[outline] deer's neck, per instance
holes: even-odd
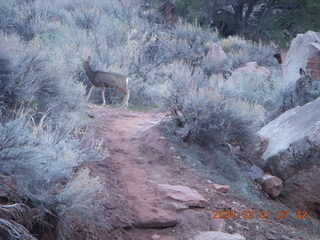
[[[91,81],[93,83],[94,83],[95,73],[96,72],[92,71],[91,67],[87,67],[89,68],[85,68],[85,71],[88,77]]]

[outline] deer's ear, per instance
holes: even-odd
[[[91,57],[89,56],[87,60],[87,62],[91,62]]]
[[[300,75],[302,76],[306,75],[305,71],[301,68],[299,70]]]

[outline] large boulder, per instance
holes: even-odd
[[[262,157],[257,163],[261,167],[268,172],[279,177],[284,181],[283,196],[289,202],[298,207],[316,212],[320,207],[320,142],[320,98],[317,99],[307,104],[293,108],[284,113],[277,118],[270,122],[258,132],[259,135],[268,139],[269,143],[267,148]]]
[[[298,34],[291,43],[290,48],[285,57],[283,61],[283,68],[284,80],[287,85],[296,81],[299,79],[299,69],[301,68],[305,69],[309,72],[313,71],[312,78],[314,79],[319,78],[320,74],[320,33],[316,32],[309,31],[304,34]]]

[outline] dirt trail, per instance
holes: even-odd
[[[103,140],[111,156],[100,162],[89,165],[92,176],[98,176],[104,186],[102,198],[106,203],[108,211],[104,213],[106,220],[105,224],[109,230],[107,235],[101,236],[97,239],[106,240],[188,240],[201,231],[226,231],[230,233],[239,233],[251,240],[261,236],[258,230],[262,224],[268,229],[274,227],[284,229],[283,225],[273,219],[267,220],[254,219],[249,221],[239,219],[224,221],[220,219],[212,220],[212,210],[234,210],[239,213],[241,209],[263,210],[261,208],[229,194],[221,193],[214,188],[212,182],[207,180],[180,158],[179,154],[167,144],[166,138],[162,136],[156,126],[165,117],[165,113],[142,112],[90,105],[90,111],[97,121],[95,126],[97,137]]]
[[[102,111],[100,116],[104,123],[102,127],[104,128],[101,134],[105,133],[104,137],[111,155],[111,159],[115,165],[122,183],[123,189],[127,199],[135,210],[137,219],[135,225],[148,225],[156,224],[153,220],[153,218],[161,218],[164,226],[163,227],[175,225],[174,220],[167,212],[162,209],[158,209],[156,205],[158,201],[156,194],[154,192],[154,187],[149,178],[146,169],[145,164],[153,160],[154,156],[151,154],[141,152],[141,146],[144,144],[143,139],[143,133],[158,123],[164,115],[158,114],[148,114],[140,112],[135,112],[129,111],[110,116],[110,112],[106,113]]]
[[[165,117],[165,113],[140,112],[128,110],[105,107],[91,106],[90,109],[92,114],[99,119],[99,124],[97,124],[97,134],[104,141],[111,156],[105,160],[114,170],[121,188],[121,194],[126,201],[127,205],[126,214],[130,217],[132,225],[126,227],[134,239],[142,240],[145,239],[165,239],[169,240],[178,239],[191,239],[190,234],[200,230],[210,230],[209,215],[208,209],[187,206],[185,202],[175,199],[168,198],[167,193],[159,191],[159,184],[167,184],[189,186],[193,189],[197,189],[201,192],[200,186],[204,188],[207,182],[199,177],[190,170],[185,167],[177,155],[167,144],[165,139],[157,130],[156,125]],[[92,168],[93,175],[103,176],[104,172],[103,164],[98,168]],[[187,203],[194,200],[186,199]],[[191,221],[191,218],[196,218]]]

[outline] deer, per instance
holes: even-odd
[[[312,83],[313,83],[311,75],[313,74],[311,73],[310,75],[305,72],[301,67],[299,70],[300,78],[296,81],[295,88],[298,95],[299,96],[305,98],[307,93],[308,92],[312,90]]]
[[[87,101],[89,101],[92,91],[95,87],[100,89],[103,100],[103,102],[102,106],[106,106],[105,92],[105,88],[111,88],[116,89],[121,92],[124,96],[122,103],[122,107],[128,107],[129,95],[130,97],[130,91],[128,87],[128,77],[125,75],[120,74],[111,72],[95,71],[93,71],[90,64],[91,62],[91,57],[89,56],[87,60],[83,62],[83,67],[85,71],[87,76],[92,83],[93,85],[90,89],[87,96]]]

